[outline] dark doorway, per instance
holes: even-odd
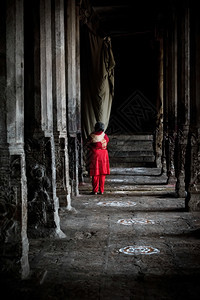
[[[109,133],[132,134],[151,133],[155,131],[157,111],[156,107],[158,91],[158,47],[151,32],[130,36],[126,36],[114,37],[112,40],[112,47],[116,63],[115,70],[115,90],[111,114],[110,122],[108,130]]]

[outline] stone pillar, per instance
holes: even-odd
[[[186,207],[191,211],[200,211],[200,84],[199,86],[200,78],[200,21],[198,15],[198,9],[194,6],[191,10],[191,57],[192,61],[191,76],[191,113],[190,136],[190,165],[189,163],[190,170],[190,174],[188,190],[188,196],[186,199]]]
[[[156,161],[156,165],[157,167],[162,169],[163,172],[163,163],[164,165],[163,158],[164,160],[163,152],[163,33],[158,34],[162,36],[158,37],[159,57],[158,66],[159,70],[158,75],[159,73],[158,84],[158,90],[157,109],[157,120],[155,138],[155,147]]]
[[[182,131],[181,129],[178,130],[177,139],[177,168],[176,172],[177,172],[176,192],[178,197],[186,197],[185,175],[185,169],[186,157],[186,153],[188,141],[188,136],[189,128],[185,126]]]
[[[167,77],[166,94],[167,117],[166,124],[166,139],[165,143],[167,158],[166,156],[167,162],[167,168],[168,184],[176,184],[175,167],[175,147],[176,139],[177,131],[176,133],[177,125],[177,20],[175,15],[173,11],[170,24],[168,29],[167,36],[167,54],[166,61],[167,59],[166,70]]]
[[[177,169],[177,177],[176,192],[179,197],[186,197],[185,174],[186,150],[187,149],[189,129],[190,119],[190,19],[189,8],[180,8],[180,16],[178,25],[179,35],[181,37],[178,42],[178,73],[180,80],[178,83],[178,94],[177,117],[178,128],[177,141],[178,164]]]
[[[188,196],[186,199],[186,208],[190,210],[191,211],[200,211],[200,129],[195,133],[197,134],[193,133],[192,132],[190,140],[191,154],[190,156],[191,162],[190,164],[191,172],[190,180],[188,190]]]
[[[59,202],[61,206],[66,206],[70,210],[72,209],[71,204],[71,189],[69,181],[69,164],[68,149],[67,126],[67,118],[66,95],[66,75],[65,52],[65,35],[64,12],[64,0],[54,1],[53,2],[54,15],[53,22],[53,88],[54,118],[53,123],[56,154],[56,187],[57,195],[59,198]]]
[[[24,37],[23,18],[24,12],[23,1],[19,0],[9,0],[7,1],[1,1],[0,10],[0,50],[1,54],[0,63],[0,92],[1,104],[0,133],[0,151],[1,163],[0,180],[1,184],[0,193],[1,236],[0,257],[1,255],[1,271],[9,272],[13,275],[19,276],[23,279],[27,277],[29,273],[29,266],[28,257],[29,245],[27,235],[27,191],[26,170],[24,146],[24,49]]]
[[[72,189],[72,195],[79,195],[78,185],[79,185],[78,171],[79,161],[78,151],[77,128],[77,121],[79,124],[79,120],[77,120],[77,76],[76,67],[77,69],[76,54],[77,41],[76,38],[77,34],[76,27],[77,21],[75,1],[71,0],[68,0],[66,9],[67,11],[67,22],[66,29],[67,33],[66,37],[67,57],[67,95],[68,117],[68,138],[69,144],[68,142],[69,152],[69,161],[70,181]]]
[[[78,159],[79,157],[78,164],[78,177],[79,183],[83,183],[83,167],[84,163],[83,158],[83,144],[82,135],[81,116],[81,87],[80,68],[80,21],[79,14],[80,8],[78,5],[76,8],[76,82],[77,102],[77,132],[78,152]]]
[[[53,126],[53,95],[52,74],[53,70],[52,65],[52,24],[51,19],[52,17],[51,0],[45,0],[43,1],[33,1],[29,3],[30,8],[27,7],[27,12],[30,11],[30,19],[33,14],[33,20],[28,20],[30,28],[33,25],[33,31],[30,30],[29,34],[33,33],[33,43],[34,51],[27,45],[26,50],[33,54],[32,61],[33,59],[33,82],[31,82],[33,91],[33,99],[29,98],[29,93],[27,93],[27,108],[26,113],[30,115],[30,108],[32,108],[32,114],[28,117],[34,121],[30,122],[26,117],[27,126],[31,124],[28,128],[26,134],[26,151],[27,165],[28,187],[28,201],[29,207],[28,228],[28,232],[31,237],[52,236],[64,237],[65,236],[60,229],[60,219],[58,213],[59,203],[56,192],[56,154]]]
[[[177,180],[175,174],[175,148],[176,140],[177,134],[176,136],[176,131],[169,131],[166,138],[167,150],[168,156],[167,154],[168,159],[167,174],[168,178],[167,183],[175,185]]]
[[[76,71],[76,104],[77,116],[76,114],[77,122],[77,132],[81,133],[81,88],[80,69],[80,22],[79,13],[80,7],[78,6],[76,6],[76,32],[75,36],[76,40],[76,54],[75,52],[76,58],[75,57],[76,65],[75,67]]]

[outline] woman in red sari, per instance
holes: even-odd
[[[105,193],[104,192],[104,187],[106,175],[110,173],[109,158],[107,149],[107,145],[109,141],[109,140],[108,136],[104,133],[104,124],[101,122],[97,122],[95,125],[95,131],[90,134],[89,139],[89,143],[90,153],[89,157],[90,161],[89,168],[89,175],[92,176],[92,183],[93,189],[92,193],[97,194],[99,189],[101,194]]]

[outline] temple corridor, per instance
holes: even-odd
[[[150,300],[199,299],[200,257],[200,90],[200,22],[197,2],[186,0],[139,0],[0,0],[0,283],[2,299],[12,299],[17,296],[23,300],[111,299]],[[98,182],[99,174],[102,186],[107,173],[104,195],[92,195],[91,175],[96,176],[93,185]],[[97,159],[91,160],[92,154],[101,153],[100,167],[96,167]],[[91,165],[95,174],[91,174]]]
[[[199,299],[200,288],[199,284],[200,274],[200,236],[199,232],[200,216],[198,212],[186,212],[184,206],[184,198],[176,198],[173,185],[166,185],[166,176],[160,174],[157,168],[144,168],[122,169],[112,168],[112,175],[107,176],[105,195],[90,195],[91,189],[91,183],[88,177],[86,183],[80,187],[80,195],[73,197],[73,209],[70,213],[65,208],[60,209],[61,228],[67,237],[60,239],[42,238],[29,240],[30,244],[29,260],[32,272],[30,277],[23,281],[6,282],[3,286],[7,291],[6,299],[13,299],[13,297],[21,299],[60,300],[80,300],[84,299],[91,300],[104,299],[113,300],[163,300],[188,299],[192,300]],[[128,246],[137,248],[133,250]]]

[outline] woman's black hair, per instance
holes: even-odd
[[[95,130],[96,132],[103,131],[104,131],[104,123],[100,122],[97,122],[95,125]]]

